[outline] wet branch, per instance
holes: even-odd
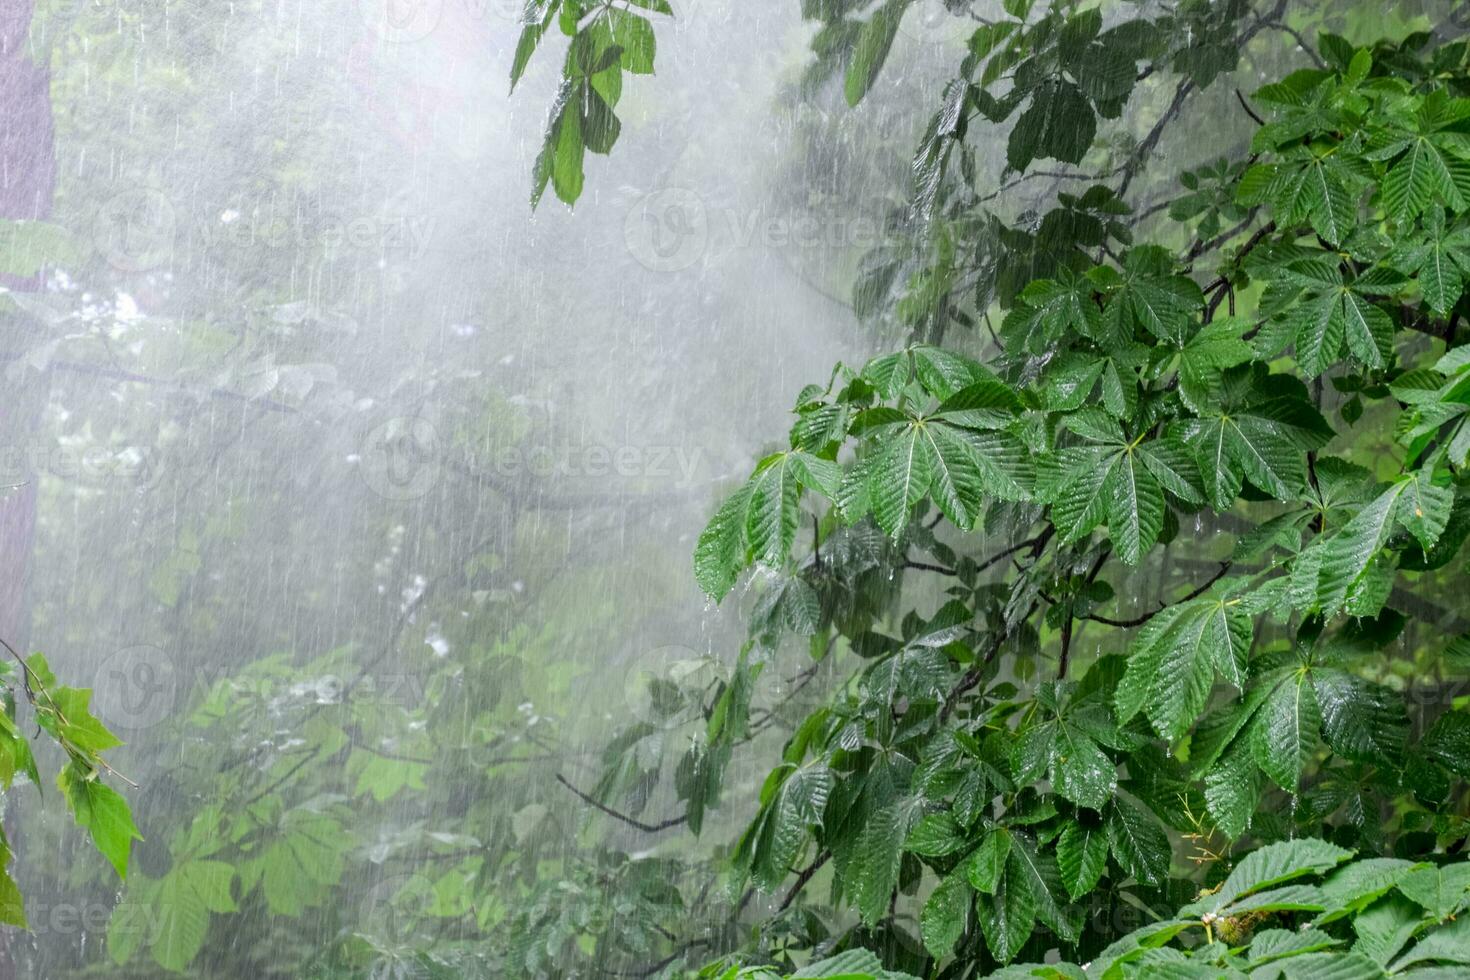
[[[601,812],[645,833],[655,833],[687,823],[687,815],[671,818],[655,823],[648,823],[616,810],[602,803],[576,787],[562,775],[558,773],[555,778],[562,785],[584,802]]]
[[[1230,570],[1233,564],[1229,561],[1220,562],[1220,568],[1205,582],[1186,595],[1169,604],[1160,600],[1159,608],[1135,618],[1123,620],[1092,614],[1084,618],[1107,625],[1122,628],[1131,628],[1143,625],[1172,605],[1190,601],[1204,594]]]

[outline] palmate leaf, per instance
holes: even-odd
[[[1007,163],[1012,170],[1023,171],[1035,159],[1050,158],[1069,163],[1079,163],[1091,145],[1096,132],[1097,120],[1092,105],[1075,85],[1060,77],[1039,83],[1030,93],[1030,103],[1012,128],[1007,147]]]
[[[155,907],[156,919],[150,942],[154,960],[168,971],[183,972],[199,953],[207,933],[211,913],[225,914],[237,910],[229,889],[235,874],[234,866],[221,861],[195,860],[176,865],[158,884]]]
[[[1185,420],[1180,426],[1181,435],[1196,457],[1203,480],[1206,498],[1216,510],[1226,510],[1240,493],[1245,480],[1283,501],[1293,500],[1307,487],[1305,452],[1323,448],[1334,433],[1311,403],[1291,395],[1248,400],[1238,405],[1226,402],[1197,419]]]
[[[1007,343],[1019,348],[1039,352],[1071,331],[1087,336],[1097,335],[1102,314],[1092,298],[1093,286],[1090,280],[1065,268],[1056,279],[1041,279],[1032,282],[1022,291],[1002,322],[1001,332]]]
[[[1407,475],[1367,504],[1333,536],[1321,544],[1316,582],[1316,602],[1325,614],[1332,615],[1349,606],[1366,589],[1371,596],[1383,588],[1380,570],[1387,559],[1383,552],[1395,527],[1402,526],[1412,534],[1426,550],[1432,548],[1448,523],[1454,500],[1452,489],[1435,485],[1432,471],[1422,470]]]
[[[1130,650],[1126,669],[1115,696],[1120,721],[1125,721],[1143,710],[1160,736],[1173,742],[1191,728],[1204,708],[1217,672],[1238,688],[1245,688],[1246,663],[1253,635],[1252,619],[1238,598],[1207,597],[1180,604],[1155,617],[1139,635]]]
[[[1253,326],[1245,317],[1220,317],[1200,329],[1181,349],[1178,373],[1180,394],[1190,408],[1197,412],[1204,411],[1217,390],[1219,376],[1222,371],[1248,362],[1254,358],[1253,350],[1241,336]]]
[[[1131,338],[1135,323],[1160,339],[1181,345],[1204,300],[1200,287],[1190,278],[1175,274],[1173,256],[1159,246],[1139,246],[1129,251],[1124,260],[1124,268],[1121,275],[1103,266],[1094,271],[1094,280],[1113,293],[1105,314],[1117,335]]]
[[[1463,209],[1466,203],[1457,186],[1440,136],[1421,132],[1410,139],[1409,146],[1383,177],[1382,196],[1386,208],[1397,222],[1407,223],[1438,199],[1457,209]]]
[[[1464,291],[1466,281],[1470,274],[1470,228],[1462,215],[1452,226],[1442,207],[1429,207],[1423,218],[1424,237],[1411,238],[1406,248],[1402,247],[1395,265],[1404,271],[1416,273],[1422,294],[1432,310],[1442,316],[1447,315]]]
[[[1052,503],[1053,520],[1064,542],[1080,539],[1105,520],[1118,557],[1126,563],[1137,564],[1157,540],[1164,524],[1165,489],[1188,502],[1202,501],[1197,465],[1172,436],[1150,441],[1128,441],[1105,425],[1099,429],[1089,428],[1100,418],[1096,412],[1081,411],[1068,417],[1068,423],[1077,431],[1108,441],[1070,447],[1044,460],[1045,476],[1039,475],[1040,490]]]
[[[722,504],[700,536],[694,554],[695,577],[706,594],[718,600],[730,591],[741,570],[754,561],[779,567],[786,560],[794,540],[800,511],[800,496],[805,489],[814,489],[836,502],[842,490],[842,469],[834,462],[800,450],[772,454],[759,462],[749,480],[734,491]]]
[[[961,530],[971,530],[983,511],[985,486],[977,454],[964,433],[941,423],[923,425],[917,435],[928,458],[927,467],[932,475],[929,493],[943,514]]]

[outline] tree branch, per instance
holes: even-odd
[[[601,812],[645,833],[655,833],[683,824],[688,821],[687,814],[650,824],[637,819],[607,806],[576,787],[559,772],[555,778],[562,785],[584,802]]]
[[[1232,567],[1232,561],[1223,561],[1216,573],[1210,579],[1187,594],[1171,603],[1161,601],[1158,609],[1131,619],[1122,620],[1091,614],[1084,618],[1107,625],[1122,628],[1131,628],[1143,625],[1170,606],[1193,600],[1202,595],[1225,575]]]

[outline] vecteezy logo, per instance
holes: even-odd
[[[648,269],[658,272],[676,272],[690,267],[703,255],[709,239],[708,214],[703,200],[692,191],[680,188],[667,188],[646,195],[630,210],[624,225],[625,242],[633,257]]]
[[[956,15],[950,12],[942,0],[920,0],[905,10],[899,26],[900,32],[922,44],[940,44],[958,37]],[[972,30],[976,24],[967,20]]]
[[[420,417],[393,418],[374,427],[364,439],[359,458],[364,478],[370,488],[385,499],[403,501],[419,498],[433,488],[439,477],[441,465],[437,432],[428,420]]]
[[[108,727],[136,730],[149,728],[169,717],[176,705],[179,689],[178,672],[172,659],[159,648],[147,644],[117,650],[99,664],[93,679],[94,711]]]
[[[421,40],[433,32],[439,25],[443,12],[444,0],[359,0],[359,6],[363,19],[369,30],[385,41],[392,43],[407,43]]]
[[[371,887],[365,894],[359,910],[358,933],[385,939],[391,944],[402,944],[411,940],[422,927],[432,905],[434,896],[433,883],[427,876],[417,873],[401,873],[384,878]]]
[[[689,647],[680,645],[668,645],[640,650],[625,663],[623,674],[623,690],[624,700],[631,717],[654,726],[664,728],[677,726],[685,720],[689,709],[698,703],[692,693],[705,689],[718,679],[719,666],[710,656],[700,654]]]
[[[112,196],[100,206],[94,222],[93,235],[96,248],[111,265],[123,272],[146,272],[167,262],[172,257],[177,221],[175,210],[170,200],[158,190],[139,187],[126,190]]]
[[[526,18],[527,0],[463,0],[466,10],[474,20],[481,21],[493,18],[520,24]]]

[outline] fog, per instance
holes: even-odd
[[[586,194],[573,210],[551,197],[530,208],[531,172],[563,57],[550,41],[511,97],[507,90],[520,4],[453,1],[382,10],[369,2],[43,1],[25,43],[48,69],[55,124],[55,200],[35,212],[69,231],[74,260],[10,294],[8,379],[39,417],[9,417],[6,508],[35,507],[34,549],[11,543],[29,614],[7,626],[9,641],[45,651],[65,682],[96,688],[96,714],[129,744],[117,753],[144,840],[134,848],[135,877],[163,877],[200,809],[237,806],[275,778],[228,784],[235,766],[269,770],[300,741],[301,703],[340,707],[366,688],[408,717],[432,713],[457,665],[499,656],[524,663],[525,677],[466,702],[553,730],[569,779],[594,781],[591,753],[608,726],[638,711],[642,680],[680,662],[731,659],[740,644],[736,616],[708,609],[689,572],[692,543],[728,480],[744,476],[801,385],[878,348],[886,338],[857,326],[845,299],[858,255],[878,241],[886,208],[905,193],[906,149],[920,123],[879,104],[855,112],[798,98],[807,37],[795,5],[682,4],[660,27],[657,74],[626,86],[623,135],[612,156],[589,158]],[[83,968],[162,972],[142,953],[126,968],[108,964],[103,938],[117,890],[54,794],[7,797],[33,932],[9,938],[18,976],[68,976]],[[495,799],[392,798],[352,829],[359,845],[389,852],[406,828],[481,836],[533,803],[568,817],[538,829],[551,853],[578,834],[571,797],[545,768],[504,774]],[[414,863],[370,860],[359,884],[228,947],[207,946],[193,968],[207,976],[295,975],[297,960],[270,951],[272,928],[298,947],[325,944],[356,924],[364,894]],[[411,744],[368,703],[339,736],[353,747]],[[467,751],[512,756],[519,736],[473,717],[460,728]],[[191,712],[232,703],[219,725],[189,724]]]
[[[593,794],[608,737],[651,709],[647,680],[716,678],[740,655],[747,591],[714,608],[694,584],[690,551],[722,494],[780,440],[798,389],[906,340],[900,326],[860,321],[848,300],[858,264],[909,197],[911,155],[967,31],[940,6],[907,20],[874,94],[850,110],[837,84],[802,93],[812,31],[797,4],[683,0],[658,20],[657,74],[624,77],[621,136],[610,157],[589,155],[584,196],[570,209],[550,192],[532,209],[533,168],[559,80],[565,43],[549,35],[513,94],[508,89],[522,3],[516,0],[54,0],[6,0],[0,29],[9,65],[23,55],[41,66],[55,137],[11,88],[7,128],[8,218],[44,220],[64,230],[63,261],[5,270],[6,383],[0,521],[9,567],[0,637],[48,656],[62,683],[95,689],[94,712],[128,744],[112,754],[142,834],[122,887],[48,785],[6,793],[6,823],[33,930],[5,933],[2,976],[171,976],[145,949],[166,916],[196,915],[149,892],[183,861],[229,861],[240,876],[189,969],[195,977],[416,976],[405,959],[333,974],[320,951],[362,932],[381,947],[422,938],[412,914],[441,921],[446,946],[494,931],[516,901],[511,879],[589,851],[706,855],[726,846],[753,811],[759,773],[739,767],[700,837],[643,835],[601,818],[575,791]],[[459,851],[478,853],[461,878],[503,893],[505,907],[471,906],[444,881]],[[1225,86],[1207,96],[1224,122],[1212,155],[1248,131]],[[668,783],[652,788],[636,817],[654,824],[678,808]],[[283,866],[270,849],[305,825],[317,850]],[[1038,181],[1001,202],[1018,215],[1058,189]],[[666,731],[666,771],[700,719],[682,718]],[[717,922],[734,900],[711,886],[695,915]],[[1004,141],[984,136],[975,147],[999,174]],[[1159,160],[1200,163],[1185,141],[1164,144]],[[778,661],[769,683],[789,683],[795,669]],[[119,927],[118,902],[141,917]]]

